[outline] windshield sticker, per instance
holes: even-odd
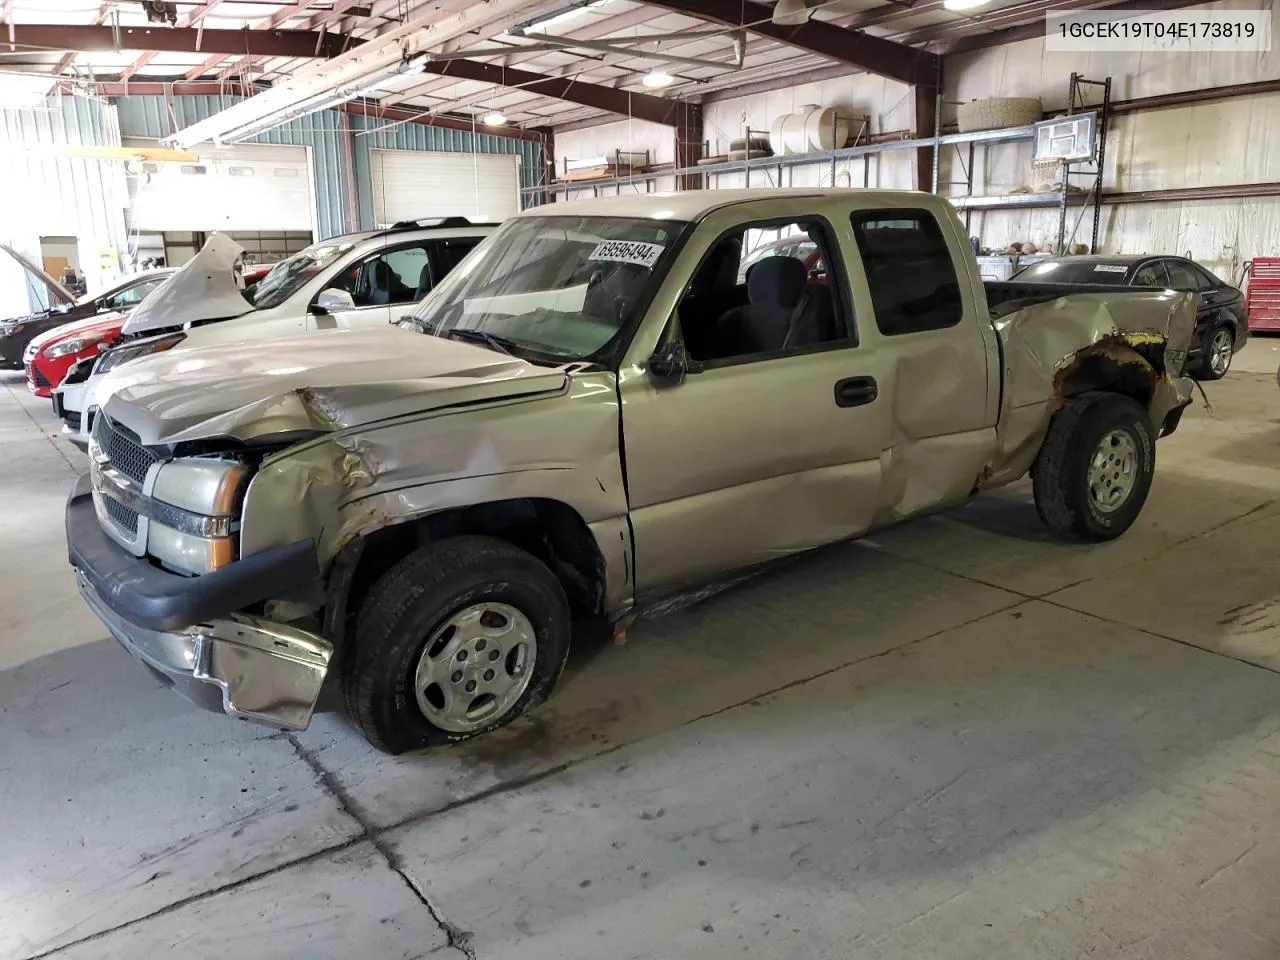
[[[603,241],[597,245],[589,256],[587,260],[635,264],[651,270],[665,249],[663,245],[645,242]]]
[[[1127,272],[1128,267],[1124,265],[1110,264],[1098,264],[1093,267],[1095,272],[1117,273],[1122,274]]]

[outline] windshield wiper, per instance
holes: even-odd
[[[471,342],[478,342],[506,355],[514,356],[516,348],[514,341],[480,330],[464,328],[455,328],[442,333],[443,338],[456,339]]]

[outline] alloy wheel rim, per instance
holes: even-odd
[[[516,608],[504,603],[488,602],[470,605],[456,612],[434,631],[423,646],[414,675],[414,692],[420,712],[435,726],[450,733],[472,733],[499,720],[520,700],[531,682],[537,653],[536,635],[530,619]]]
[[[1117,429],[1108,433],[1099,444],[1090,460],[1088,479],[1090,497],[1096,509],[1102,513],[1109,514],[1119,510],[1128,500],[1136,484],[1138,469],[1137,447],[1132,437],[1125,431]]]
[[[1232,343],[1230,335],[1226,330],[1219,330],[1214,336],[1211,344],[1210,363],[1213,372],[1217,374],[1224,374],[1227,370],[1231,361]]]

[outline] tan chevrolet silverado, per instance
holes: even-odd
[[[945,199],[911,192],[754,190],[629,196],[539,207],[505,223],[396,327],[212,346],[142,359],[116,369],[90,445],[90,471],[78,481],[66,507],[69,553],[83,596],[120,642],[159,677],[213,710],[290,729],[307,726],[326,676],[334,674],[352,719],[375,745],[394,752],[468,738],[499,727],[549,696],[566,661],[573,617],[603,617],[623,625],[646,607],[777,559],[957,503],[1030,472],[1039,516],[1057,535],[1094,542],[1123,534],[1141,510],[1153,478],[1156,437],[1173,431],[1191,394],[1182,370],[1195,319],[1194,294],[982,282],[959,221]]]

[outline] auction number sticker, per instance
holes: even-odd
[[[1121,12],[1102,10],[1046,14],[1046,50],[1053,52],[1126,51],[1131,52],[1263,52],[1271,50],[1272,11],[1263,9],[1237,10],[1191,8],[1182,10],[1136,10]]]
[[[1098,264],[1094,266],[1094,272],[1118,273],[1123,274],[1128,271],[1128,267],[1123,265],[1111,264]]]
[[[645,242],[632,242],[616,241],[603,241],[596,246],[588,258],[589,260],[633,264],[652,269],[665,249],[663,245]]]

